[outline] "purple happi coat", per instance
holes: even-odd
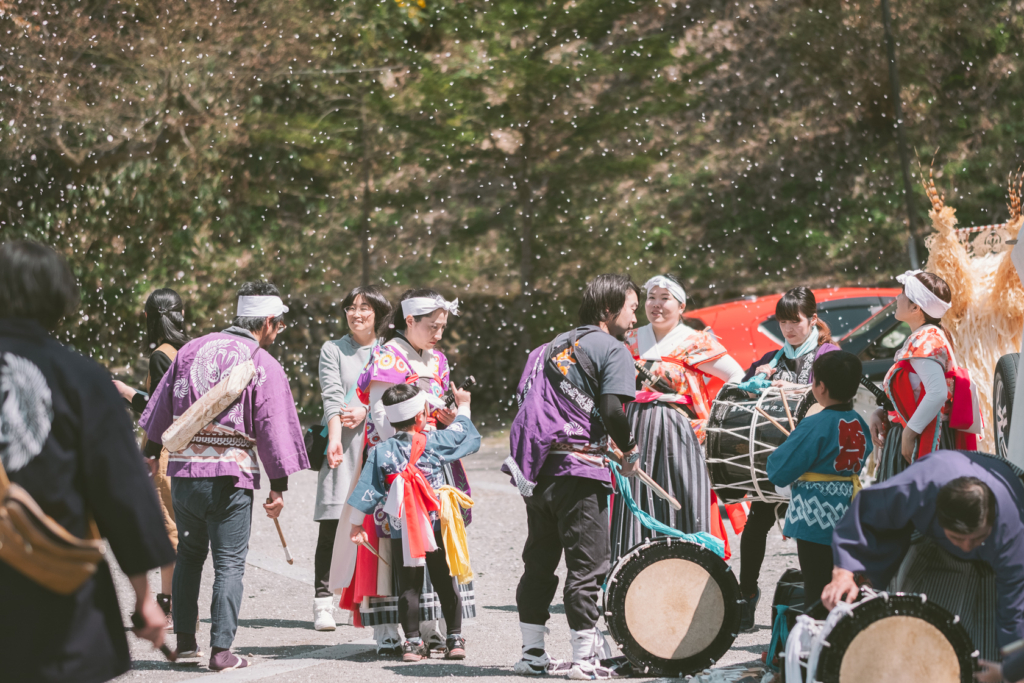
[[[190,342],[180,349],[175,360],[154,391],[140,422],[150,441],[161,443],[164,431],[198,399],[225,378],[236,365],[252,358],[256,366],[256,375],[236,401],[210,424],[198,433],[182,451],[169,454],[167,475],[171,477],[198,478],[225,476],[235,477],[237,488],[258,489],[260,482],[259,460],[270,479],[280,479],[309,467],[300,423],[286,375],[277,360],[259,346],[254,337],[242,328],[233,327],[223,332],[210,334]]]
[[[511,452],[502,467],[502,471],[508,474],[523,496],[531,496],[549,456],[565,458],[565,455],[553,455],[551,450],[571,450],[577,453],[577,461],[570,466],[568,473],[610,483],[611,476],[607,468],[585,464],[582,460],[589,453],[598,458],[609,449],[609,440],[599,419],[594,398],[570,380],[564,371],[559,371],[559,362],[567,354],[572,354],[564,341],[549,357],[549,344],[545,344],[531,352],[519,384],[516,397],[520,408],[509,431]]]

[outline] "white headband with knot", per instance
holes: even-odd
[[[276,317],[289,311],[289,307],[285,306],[280,297],[276,296],[238,296],[236,313],[237,317],[265,317],[272,316]]]
[[[896,277],[897,281],[904,286],[904,292],[909,300],[920,307],[930,318],[939,319],[951,308],[951,304],[944,301],[937,296],[915,276],[924,271],[912,270]]]
[[[434,297],[412,297],[401,302],[402,307],[403,317],[411,315],[415,317],[429,314],[437,310],[442,309],[453,315],[458,315],[459,299],[457,298],[450,303],[440,296]]]
[[[423,391],[421,391],[411,398],[393,405],[385,405],[384,408],[386,416],[390,423],[394,424],[406,421],[414,418],[423,411],[425,404],[428,403],[436,408],[441,408],[445,407],[444,401],[434,396]]]
[[[681,285],[669,278],[663,275],[658,275],[649,279],[644,285],[645,292],[649,292],[653,287],[662,287],[668,290],[673,297],[682,304],[686,305],[686,295]]]

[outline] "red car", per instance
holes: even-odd
[[[753,296],[687,312],[684,317],[690,326],[701,329],[709,327],[733,357],[744,369],[770,351],[780,348],[784,342],[774,314],[776,305],[782,294],[757,297]],[[837,340],[886,306],[901,292],[900,288],[844,287],[812,290],[818,303],[818,316],[830,326],[833,338]],[[711,397],[715,396],[723,383],[714,377],[708,386]]]

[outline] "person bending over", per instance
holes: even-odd
[[[895,575],[892,590],[926,594],[929,600],[957,615],[984,659],[996,659],[999,649],[1024,637],[1024,521],[1022,517],[1024,490],[1019,471],[1006,461],[978,452],[937,451],[919,459],[900,474],[864,489],[854,500],[849,511],[837,525],[833,535],[833,578],[821,595],[825,608],[832,609],[838,601],[856,601],[860,584],[885,589]],[[975,580],[978,573],[994,575],[994,581]],[[923,538],[911,543],[914,530]]]

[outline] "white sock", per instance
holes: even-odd
[[[570,630],[573,655],[573,662],[582,662],[591,663],[602,658],[610,658],[611,652],[602,632],[597,627],[580,631]]]
[[[393,646],[402,642],[398,631],[398,626],[395,624],[378,624],[373,627],[376,644],[378,648],[386,645]]]
[[[546,626],[531,624],[520,622],[520,626],[523,639],[523,652],[533,649],[545,650],[545,636],[549,631]]]

